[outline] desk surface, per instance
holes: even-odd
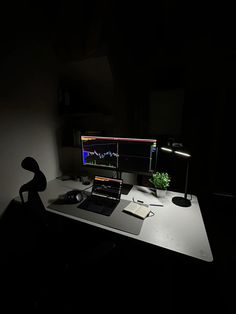
[[[39,193],[46,209],[51,212],[58,214],[83,222],[114,232],[161,247],[180,253],[199,259],[210,262],[213,261],[213,258],[204,223],[198,202],[197,197],[193,195],[191,207],[180,207],[173,204],[171,200],[173,196],[183,195],[182,194],[175,192],[168,191],[166,197],[160,200],[164,206],[151,206],[151,210],[156,214],[151,217],[147,217],[144,221],[140,233],[136,235],[116,229],[97,223],[74,216],[68,211],[61,212],[48,208],[49,204],[54,200],[58,198],[59,195],[63,194],[72,189],[78,189],[82,190],[87,188],[79,182],[73,181],[63,181],[55,179],[49,182],[46,191]],[[128,195],[122,195],[122,199],[128,200],[132,201],[133,198],[140,199],[142,193],[139,186],[134,186]]]

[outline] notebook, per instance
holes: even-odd
[[[120,203],[121,192],[123,181],[122,179],[115,179],[107,177],[95,176],[92,189],[91,195],[81,203],[78,206],[79,208],[90,211],[98,213],[103,215],[110,216],[116,207]]]

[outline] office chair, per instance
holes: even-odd
[[[44,302],[40,291],[47,289],[50,284],[56,292],[58,287],[49,278],[59,279],[69,284],[68,278],[74,278],[77,272],[79,277],[77,283],[81,285],[81,279],[84,273],[84,280],[87,281],[87,277],[85,269],[89,271],[93,268],[97,272],[97,267],[91,267],[91,264],[97,264],[109,258],[115,247],[114,241],[107,241],[107,236],[98,237],[96,229],[86,230],[85,225],[72,221],[68,218],[49,213],[45,209],[38,193],[47,188],[46,180],[37,163],[32,157],[26,157],[21,164],[23,168],[34,173],[33,179],[20,187],[19,192],[21,201],[12,200],[4,213],[3,219],[0,219],[0,244],[3,257],[0,261],[0,265],[4,270],[7,279],[9,274],[14,278],[17,276],[21,278],[21,273],[27,289],[27,292],[31,294],[31,298],[38,303]],[[24,199],[24,192],[28,193],[28,200]],[[78,271],[79,264],[83,266],[83,271]],[[106,261],[105,265],[110,264]]]
[[[22,185],[19,190],[20,200],[15,199],[11,200],[1,217],[0,222],[1,227],[1,231],[5,234],[7,238],[14,237],[19,239],[21,237],[25,235],[29,237],[30,231],[35,232],[46,230],[48,226],[49,220],[45,209],[38,192],[46,189],[47,184],[46,179],[44,175],[40,169],[38,163],[33,157],[27,157],[22,161],[21,165],[23,168],[34,173],[34,178],[27,183]],[[28,192],[28,196],[27,200],[24,199],[23,192]]]
[[[44,191],[47,187],[47,183],[46,178],[42,171],[41,171],[37,162],[33,157],[27,157],[22,161],[21,165],[24,169],[34,173],[33,179],[26,183],[21,186],[19,190],[19,193],[24,212],[25,217],[31,225],[34,231],[42,231],[48,229],[49,225],[49,220],[50,215],[46,211],[43,204],[38,192]],[[25,192],[29,194],[26,202],[23,194]]]

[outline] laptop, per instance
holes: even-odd
[[[79,208],[97,213],[108,216],[110,216],[119,203],[120,202],[121,192],[123,181],[122,179],[115,179],[107,177],[99,176],[95,176],[92,189],[91,195],[87,198],[81,203],[79,204],[78,208]]]

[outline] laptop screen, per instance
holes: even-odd
[[[123,180],[121,179],[115,179],[107,177],[95,176],[92,191],[92,195],[100,196],[103,197],[115,200],[120,200],[122,184]]]

